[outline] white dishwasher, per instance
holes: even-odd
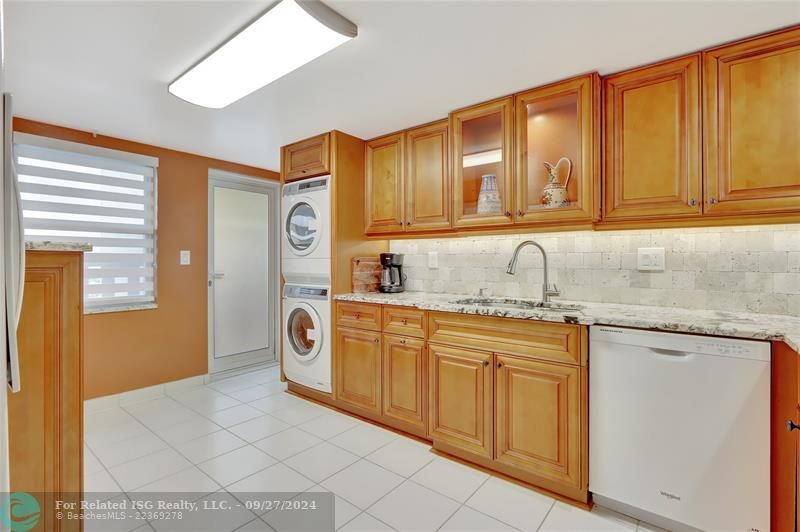
[[[671,530],[696,529],[711,531],[768,531],[770,524],[770,381],[771,355],[769,342],[669,333],[593,325],[590,330],[589,381],[589,488],[597,502]]]

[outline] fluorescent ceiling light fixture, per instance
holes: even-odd
[[[182,99],[200,106],[212,108],[222,108],[266,85],[348,41],[357,35],[357,26],[317,0],[281,0],[260,17],[182,75],[169,85],[169,92]]]
[[[497,149],[480,152],[463,156],[463,166],[464,168],[493,163],[497,163],[502,161],[502,149]]]

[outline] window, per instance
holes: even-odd
[[[30,135],[15,134],[15,162],[21,190],[25,237],[29,241],[78,242],[91,244],[94,248],[84,256],[84,307],[87,312],[113,310],[125,307],[151,306],[155,303],[156,227],[155,202],[157,159],[149,157]]]

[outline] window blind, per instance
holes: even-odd
[[[156,165],[141,164],[142,157],[132,153],[129,161],[124,153],[90,147],[80,151],[54,148],[52,138],[38,145],[22,143],[15,144],[15,162],[21,190],[25,237],[29,241],[84,242],[93,245],[93,250],[84,256],[84,305],[87,310],[108,309],[155,302],[156,230],[155,196],[156,186]],[[94,155],[98,153],[119,154],[119,158]],[[64,146],[84,146],[64,142]]]

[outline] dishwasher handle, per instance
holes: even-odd
[[[652,352],[661,355],[678,358],[683,358],[690,357],[692,353],[684,351],[669,349],[653,347],[647,348]]]

